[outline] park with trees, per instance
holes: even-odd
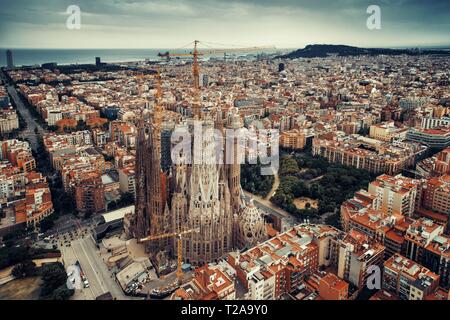
[[[339,227],[339,209],[341,204],[346,200],[352,197],[356,191],[367,187],[368,183],[374,179],[375,177],[367,171],[328,162],[325,158],[318,156],[314,156],[307,152],[303,152],[281,156],[279,173],[280,177],[280,185],[270,201],[292,214],[300,218],[319,219],[322,215],[327,214],[325,223]],[[307,203],[305,208],[300,209],[294,204],[294,200],[301,197],[309,198],[317,201],[318,205],[316,209]]]

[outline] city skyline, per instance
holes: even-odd
[[[430,1],[424,2],[412,0],[379,2],[344,0],[328,3],[324,1],[296,1],[284,0],[274,3],[267,1],[224,1],[220,0],[208,1],[181,0],[177,1],[133,1],[119,0],[112,3],[104,1],[48,1],[42,2],[18,1],[5,3],[0,14],[0,37],[3,47],[13,48],[84,49],[119,48],[177,48],[195,39],[242,46],[272,45],[278,48],[298,48],[314,43],[343,44],[366,47],[447,46],[450,27],[448,20],[449,4],[441,1]],[[67,28],[66,21],[69,16],[65,10],[71,5],[78,5],[81,11],[81,29],[71,30]],[[371,15],[366,10],[372,4],[379,5],[381,12],[381,29],[369,30],[366,25],[367,18]]]
[[[159,300],[174,301],[160,306],[167,318],[246,316],[274,318],[301,303],[322,312],[319,301],[397,301],[401,300],[450,301],[450,43],[448,39],[450,2],[409,0],[315,0],[97,0],[0,1],[0,239],[0,300],[143,300],[157,312]],[[127,318],[136,309],[121,308]]]

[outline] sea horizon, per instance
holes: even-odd
[[[157,48],[143,48],[137,49],[117,48],[89,49],[91,48],[75,49],[60,48],[54,49],[36,48],[0,48],[0,66],[6,66],[6,50],[12,50],[13,62],[15,66],[32,66],[55,62],[59,65],[84,64],[95,64],[95,57],[100,57],[101,62],[112,63],[143,61],[146,60],[156,61],[161,60],[157,53],[163,53],[167,51],[177,53],[184,53],[191,52],[193,49]],[[275,52],[284,50],[276,48],[275,50],[261,50],[261,52]],[[260,52],[250,53],[244,51],[242,54],[256,54]],[[212,55],[213,56],[223,56],[222,54]],[[241,55],[237,51],[235,55]]]
[[[95,64],[95,57],[100,57],[102,62],[111,63],[123,63],[143,61],[147,60],[154,61],[160,60],[158,53],[167,51],[178,53],[184,53],[193,51],[189,48],[184,49],[176,48],[78,48],[16,48],[0,47],[0,66],[6,66],[6,50],[11,50],[13,54],[13,61],[15,66],[28,66],[41,65],[45,63],[51,63],[55,62],[59,65],[84,64]],[[450,50],[450,45],[439,45],[435,46],[423,46],[373,47],[374,48],[382,48],[401,49],[416,48],[428,50],[435,49],[446,50]],[[291,48],[277,48],[270,50],[261,50],[261,52],[285,52],[305,47],[300,46]],[[256,54],[259,52],[250,53],[244,51],[242,54]],[[220,57],[222,54],[212,56]],[[233,53],[239,56],[239,52]],[[206,48],[199,48],[201,50]]]

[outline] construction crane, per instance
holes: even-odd
[[[171,53],[168,51],[164,53],[158,53],[158,57],[165,58],[168,60],[172,57],[193,57],[193,63],[192,70],[193,74],[195,98],[194,109],[194,115],[196,119],[201,118],[200,110],[199,95],[200,84],[199,77],[200,73],[199,69],[198,57],[205,55],[224,54],[224,58],[226,59],[226,52],[251,52],[265,50],[272,50],[276,48],[273,46],[268,46],[256,47],[258,46],[249,47],[237,48],[239,47],[221,49],[213,48],[209,45],[215,45],[214,43],[200,42],[199,40],[195,40],[187,45],[189,45],[193,43],[194,47],[193,51],[188,53]],[[205,50],[206,49],[199,50],[198,47],[199,43],[210,48]]]
[[[176,275],[178,284],[182,285],[184,275],[182,269],[182,264],[183,260],[182,255],[183,250],[182,249],[182,237],[188,234],[196,232],[197,233],[201,231],[197,228],[186,230],[179,232],[168,233],[164,234],[152,235],[139,239],[138,243],[141,243],[160,239],[169,238],[177,238],[177,268]]]
[[[163,53],[158,53],[158,57],[165,58],[169,61],[171,57],[193,57],[198,59],[198,56],[205,55],[213,55],[224,54],[224,57],[226,57],[227,53],[232,53],[234,52],[239,53],[260,51],[267,50],[276,50],[275,46],[261,46],[241,47],[237,47],[229,44],[230,48],[215,48],[211,47],[211,44],[214,45],[214,43],[205,42],[203,41],[195,40],[189,44],[194,44],[194,50],[188,53],[171,53],[167,51]],[[206,49],[198,49],[199,44],[209,47]],[[222,43],[217,45],[223,45]]]

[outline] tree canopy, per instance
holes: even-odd
[[[74,291],[75,290],[67,288],[67,275],[63,265],[60,263],[51,263],[43,266],[41,270],[41,277],[43,281],[40,294],[41,299],[56,300],[65,300],[69,298],[73,295]]]

